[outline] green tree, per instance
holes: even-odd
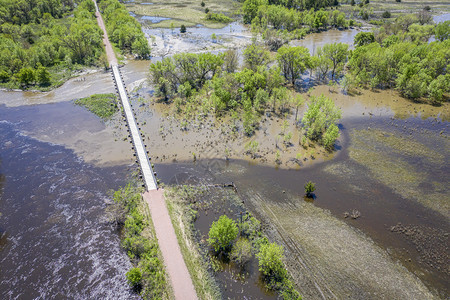
[[[185,25],[183,23],[180,28],[180,33],[186,33],[187,30]]]
[[[371,32],[360,32],[355,36],[354,41],[354,45],[357,47],[363,46],[371,43],[375,42],[375,38],[373,33]]]
[[[336,107],[334,103],[330,98],[326,97],[323,94],[318,97],[312,97],[310,104],[309,102],[308,108],[303,117],[302,122],[308,138],[312,140],[321,140],[323,135],[329,127],[337,121],[341,117],[341,113],[340,109]]]
[[[296,80],[305,72],[308,65],[310,57],[309,50],[304,47],[294,47],[283,45],[277,52],[277,58],[278,64],[281,69],[284,76],[286,80],[290,80],[293,86]]]
[[[243,52],[244,60],[246,67],[254,71],[256,71],[258,67],[262,66],[266,66],[269,61],[270,61],[270,57],[269,52],[262,47],[253,43],[247,47]]]
[[[44,86],[49,85],[51,80],[51,76],[49,72],[46,67],[44,67],[41,65],[37,67],[36,74],[37,81],[40,85]]]
[[[218,220],[213,222],[210,228],[209,233],[208,243],[213,247],[215,251],[222,251],[226,252],[230,250],[233,242],[236,238],[239,231],[238,227],[234,221],[226,216],[227,215],[222,215]]]
[[[323,144],[328,150],[332,150],[333,147],[336,140],[339,136],[339,129],[337,125],[335,124],[331,124],[327,129],[323,137]]]
[[[315,183],[314,183],[310,181],[308,181],[304,186],[306,196],[308,197],[312,197],[314,191],[316,190]]]
[[[323,55],[331,61],[332,65],[332,76],[333,80],[335,78],[335,74],[338,73],[338,75],[343,68],[343,67],[347,59],[348,51],[348,45],[343,43],[335,43],[331,44],[327,44],[322,48],[323,54]]]
[[[138,57],[142,59],[146,59],[150,57],[150,47],[146,38],[142,36],[136,38],[131,47],[133,53],[135,53]]]
[[[284,281],[287,276],[287,272],[284,265],[283,261],[283,247],[275,243],[262,244],[257,255],[259,265],[259,269],[262,273],[269,284],[272,288],[276,286],[276,283],[280,283]]]
[[[243,5],[242,8],[244,23],[250,24],[252,21],[256,16],[258,10],[260,6],[268,4],[268,0],[246,0]]]

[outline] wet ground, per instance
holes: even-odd
[[[449,112],[447,103],[441,107],[411,103],[390,91],[364,91],[360,94],[348,95],[319,84],[311,94],[329,94],[343,110],[339,148],[332,159],[295,169],[286,162],[278,168],[259,159],[237,160],[238,154],[227,163],[221,151],[227,140],[208,123],[203,130],[183,132],[167,117],[165,108],[132,100],[138,112],[138,121],[143,124],[158,176],[166,183],[173,184],[177,174],[190,174],[203,183],[235,182],[246,205],[263,220],[270,236],[285,246],[289,269],[302,293],[306,298],[399,299],[449,298],[448,237]],[[0,125],[0,213],[0,260],[2,267],[0,271],[2,298],[14,298],[26,293],[35,297],[53,295],[72,298],[130,298],[124,277],[129,261],[120,248],[118,237],[102,219],[107,189],[119,187],[123,183],[133,158],[129,143],[124,140],[126,132],[118,117],[105,124],[82,108],[72,105],[71,100],[95,93],[112,92],[113,84],[109,73],[100,72],[73,79],[51,93],[0,92]],[[131,61],[121,70],[128,88],[139,90],[145,98],[152,93],[145,83],[149,62]],[[308,179],[317,183],[316,199],[311,203],[303,200],[303,185]],[[329,31],[322,34],[332,42],[352,39],[345,33]],[[242,287],[224,272],[222,281],[240,293]],[[204,138],[219,143],[210,147],[220,152],[202,150]],[[212,217],[201,215],[198,224],[203,231]],[[344,218],[344,212],[360,211],[359,219]],[[258,139],[271,145],[273,141],[261,134]],[[245,143],[235,140],[235,148],[242,149]],[[375,159],[367,160],[365,151],[371,151]],[[197,152],[198,160],[192,163],[192,152]],[[400,176],[385,177],[391,171]],[[318,45],[318,41],[310,44],[311,50]],[[281,126],[273,123],[275,132]]]

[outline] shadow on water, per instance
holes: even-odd
[[[174,183],[175,175],[182,173],[201,184],[213,184],[233,181],[237,185],[239,194],[253,213],[257,213],[262,205],[284,205],[288,202],[295,206],[295,201],[304,201],[303,184],[310,180],[316,183],[316,197],[312,204],[329,212],[336,218],[362,231],[393,258],[417,276],[432,290],[441,296],[450,294],[448,283],[450,278],[448,272],[448,236],[449,220],[441,214],[422,205],[414,199],[403,197],[394,190],[374,178],[368,169],[349,158],[348,145],[350,138],[348,130],[343,130],[345,149],[334,160],[298,170],[286,170],[260,166],[242,161],[208,160],[198,161],[194,164],[184,163],[165,164],[157,166],[158,174],[165,183]],[[448,132],[447,122],[437,124],[433,121],[414,118],[393,121],[382,117],[368,120],[357,118],[343,120],[343,128],[363,129],[374,128],[420,140],[425,137],[432,145],[434,139],[439,138],[441,132]],[[449,166],[445,164],[441,166],[427,164],[412,155],[407,159],[412,163],[419,163],[421,170],[427,174],[426,182],[440,182],[448,186]],[[421,232],[431,232],[430,236],[424,234],[422,241],[412,240],[406,235],[392,230],[392,227],[400,223],[417,228]],[[198,226],[200,231],[207,233],[206,229],[217,216],[200,216]],[[445,156],[445,161],[449,161],[449,153],[445,148],[441,148],[443,143],[437,143],[434,149]],[[358,219],[344,218],[344,213],[356,210],[362,214]],[[429,130],[429,134],[419,135],[416,130]],[[426,248],[427,242],[436,246],[436,250]],[[256,191],[263,199],[252,197]],[[270,219],[263,220],[270,223]],[[443,253],[435,253],[442,250]]]
[[[26,136],[18,130],[20,123],[0,121],[0,170],[3,188],[0,197],[0,211],[4,214],[0,218],[0,299],[21,298],[78,298],[129,299],[134,297],[130,292],[124,275],[131,264],[120,246],[119,237],[103,217],[107,199],[106,191],[124,184],[127,171],[125,167],[97,168],[83,162],[71,151],[61,146],[40,142]]]

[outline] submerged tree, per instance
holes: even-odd
[[[315,191],[316,187],[315,188],[315,183],[314,183],[310,181],[308,181],[305,185],[304,187],[306,196],[311,198],[312,196],[313,198],[313,192]]]
[[[239,230],[237,225],[235,221],[229,218],[225,215],[222,215],[217,221],[213,222],[210,228],[209,233],[208,243],[213,247],[216,252],[221,251],[227,252],[231,249],[232,243],[237,237]]]

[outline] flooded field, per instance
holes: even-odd
[[[372,299],[448,299],[450,278],[448,233],[449,223],[449,104],[439,107],[409,102],[392,91],[362,91],[348,96],[336,88],[315,84],[311,95],[327,94],[342,108],[341,135],[333,156],[315,148],[316,159],[309,158],[300,165],[296,161],[298,137],[293,138],[294,146],[283,152],[282,165],[274,164],[275,135],[280,131],[281,124],[267,116],[255,138],[261,144],[260,157],[255,159],[243,154],[248,140],[234,139],[220,128],[227,120],[215,125],[213,118],[203,123],[190,124],[189,130],[183,130],[166,105],[149,101],[153,91],[147,82],[149,61],[130,61],[121,69],[159,177],[166,184],[172,185],[185,183],[207,185],[233,181],[238,187],[238,199],[263,222],[265,230],[272,239],[284,245],[289,271],[301,293],[307,299],[331,298]],[[131,263],[120,248],[119,237],[102,218],[108,189],[119,187],[134,167],[132,153],[124,125],[118,115],[105,123],[81,107],[74,106],[72,100],[97,93],[113,92],[114,88],[110,73],[99,71],[72,79],[56,90],[46,93],[0,91],[0,263],[0,298],[42,297],[132,299],[124,275]],[[189,34],[182,36],[167,29],[145,29],[147,36],[155,36],[154,61],[178,52],[220,51],[249,43],[249,34],[243,26],[235,23],[220,30],[201,27],[189,28]],[[276,298],[264,290],[257,275],[241,281],[232,276],[233,270],[217,275],[223,295],[232,298]],[[307,47],[312,53],[326,42],[352,42],[358,30],[343,31],[331,30],[291,43]],[[215,211],[201,211],[195,225],[204,238],[211,223],[222,211],[219,203]],[[305,202],[303,186],[308,179],[317,183],[316,199]],[[229,147],[233,152],[225,161],[225,147]],[[218,43],[211,40],[212,32],[221,38]],[[356,210],[361,216],[354,220],[350,215]],[[256,270],[258,265],[254,262],[249,269]]]

